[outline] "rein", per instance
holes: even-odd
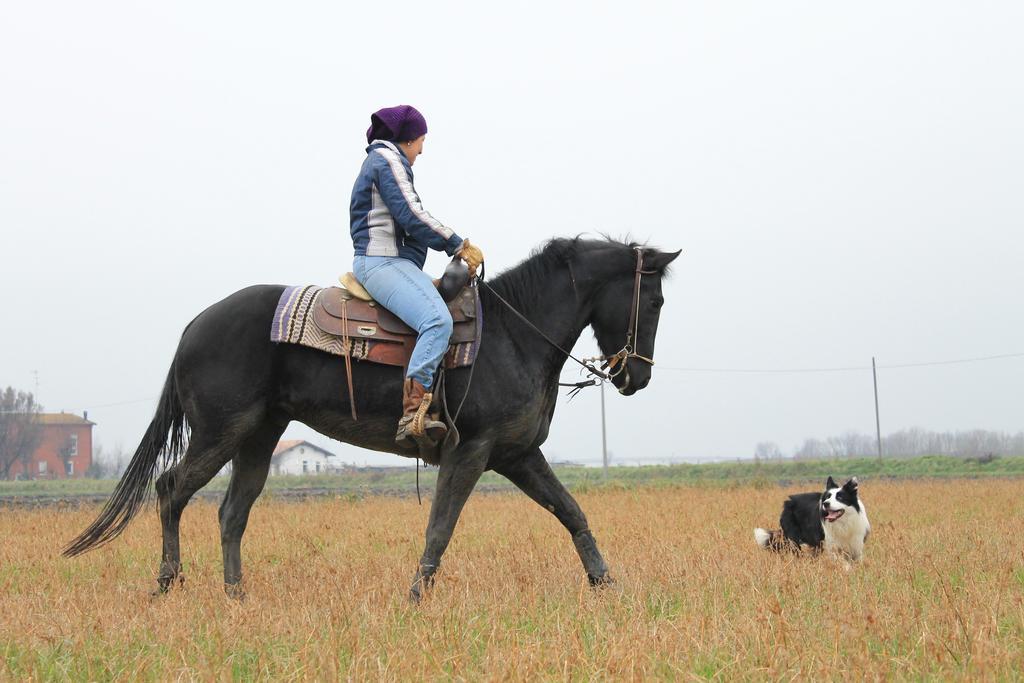
[[[596,368],[591,361],[598,360],[602,358],[588,359],[582,360],[576,357],[570,352],[565,350],[535,325],[484,281],[480,279],[479,284],[484,287],[492,294],[516,316],[529,327],[541,336],[547,343],[567,357],[578,364],[591,374],[603,380],[610,379],[609,375]]]
[[[614,354],[590,358],[580,359],[564,349],[528,319],[484,281],[483,263],[477,282],[492,294],[518,318],[545,340],[548,344],[579,365],[592,376],[589,380],[575,383],[559,383],[559,386],[575,387],[570,396],[588,386],[593,386],[613,378],[625,370],[627,359],[634,358],[654,366],[654,359],[636,353],[634,345],[638,336],[639,314],[639,304],[642,276],[656,274],[657,270],[643,270],[644,249],[640,247],[634,247],[637,256],[630,310],[626,333],[626,341],[622,349]],[[570,277],[575,294],[575,279],[570,266]],[[602,362],[600,370],[595,366],[594,362]]]

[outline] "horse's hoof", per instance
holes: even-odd
[[[429,590],[433,582],[425,578],[417,578],[409,589],[409,598],[410,602],[416,605],[419,605]]]
[[[240,602],[245,600],[246,594],[240,583],[236,583],[234,584],[225,584],[224,589],[227,596],[232,599]]]
[[[179,586],[184,584],[185,580],[184,574],[179,572],[178,574],[167,576],[158,576],[157,582],[159,587],[150,594],[153,597],[158,597],[169,592],[176,580]]]
[[[418,572],[409,592],[409,599],[414,604],[420,604],[424,596],[434,584],[434,573],[426,574]]]
[[[595,589],[614,587],[616,583],[609,573],[600,576],[588,575],[588,581],[590,586]]]

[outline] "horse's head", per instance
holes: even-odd
[[[615,275],[608,278],[595,299],[591,322],[601,352],[612,359],[608,372],[612,375],[612,382],[622,395],[631,395],[647,386],[651,378],[655,341],[661,308],[664,302],[662,294],[662,278],[668,266],[681,252],[665,252],[636,246],[630,251],[628,268],[624,267],[622,252],[617,253]]]

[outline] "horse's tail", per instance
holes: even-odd
[[[161,453],[165,464],[175,461],[185,448],[187,437],[187,428],[184,410],[178,395],[175,373],[176,358],[172,363],[161,395],[156,413],[135,453],[110,498],[95,521],[69,544],[63,551],[63,555],[69,557],[76,556],[113,540],[126,528],[148,497]]]

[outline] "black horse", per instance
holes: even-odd
[[[180,575],[179,521],[189,499],[230,461],[232,477],[219,512],[226,590],[238,594],[242,575],[240,545],[252,505],[265,485],[273,450],[289,422],[295,419],[334,439],[378,451],[400,453],[394,442],[394,427],[401,411],[401,368],[358,362],[353,370],[359,420],[351,419],[344,364],[335,356],[302,346],[271,343],[268,333],[283,286],[249,286],[208,308],[186,327],[174,358],[155,415],[118,486],[96,520],[63,551],[72,557],[114,539],[129,523],[145,501],[159,464],[165,469],[155,482],[164,541],[158,579],[159,589],[164,592]],[[432,581],[463,506],[481,475],[488,470],[499,472],[555,516],[567,528],[592,585],[608,581],[608,570],[581,509],[551,471],[541,451],[553,417],[565,355],[514,314],[498,296],[519,311],[563,349],[571,349],[586,326],[592,327],[602,353],[611,355],[630,345],[632,354],[612,380],[619,392],[629,396],[649,384],[657,325],[663,300],[661,281],[667,265],[678,256],[621,242],[557,238],[515,267],[495,278],[481,292],[485,330],[465,405],[457,421],[462,443],[440,456],[438,477],[426,534],[425,549],[411,589],[414,600]],[[446,384],[449,397],[460,399],[466,392],[470,369],[448,370]]]

